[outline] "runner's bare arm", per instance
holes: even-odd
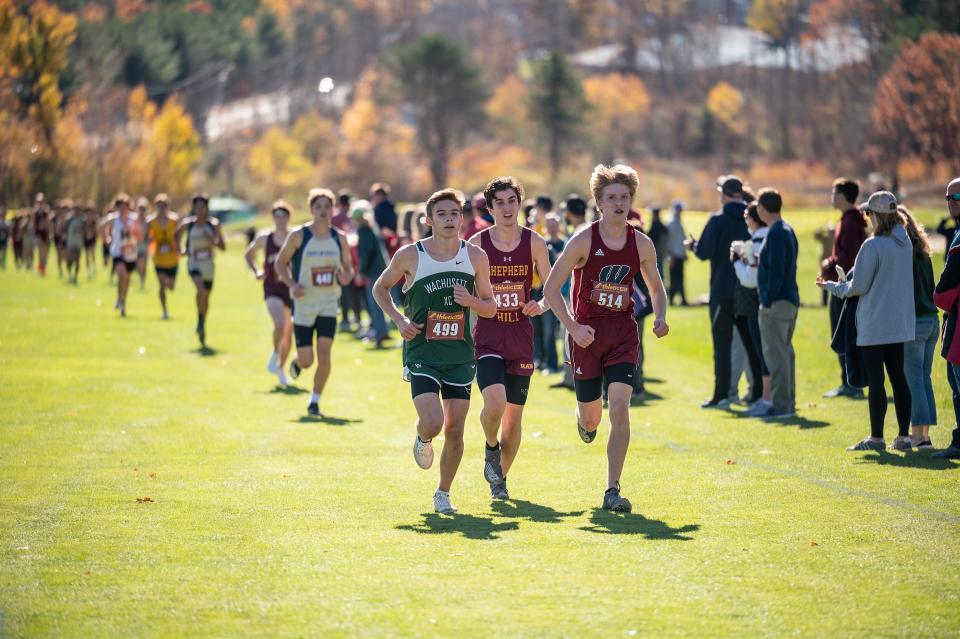
[[[453,286],[454,300],[457,304],[470,308],[482,317],[489,318],[496,315],[497,307],[494,297],[489,272],[489,258],[483,249],[472,244],[468,244],[468,253],[475,272],[475,281],[474,286],[476,295],[472,294],[464,287],[457,285]]]
[[[645,235],[637,232],[636,239],[640,260],[641,273],[649,291],[655,318],[653,329],[654,334],[659,338],[668,334],[669,327],[666,321],[667,298],[662,279],[656,266],[656,250],[652,241]]]
[[[175,241],[177,246],[177,250],[180,255],[186,255],[186,250],[181,241],[182,236],[189,223],[191,218],[188,216],[181,220],[178,225],[175,232]]]
[[[412,322],[396,307],[390,294],[390,290],[403,276],[411,280],[415,275],[418,260],[416,244],[412,244],[403,247],[396,253],[374,284],[372,288],[372,295],[379,306],[388,315],[398,328],[404,340],[409,341],[415,338],[424,325]]]
[[[584,265],[588,257],[591,243],[590,226],[575,234],[567,244],[551,270],[549,275],[544,284],[544,297],[548,302],[551,309],[579,346],[586,348],[594,341],[594,328],[577,323],[571,315],[568,306],[561,293],[561,288],[575,267]]]
[[[531,250],[534,268],[541,282],[546,282],[550,272],[549,253],[545,242],[541,236],[533,231],[531,239]],[[540,315],[551,308],[545,297],[539,301],[529,300],[520,311],[527,316],[535,316]]]
[[[299,228],[289,233],[277,256],[275,263],[275,268],[278,278],[289,288],[292,295],[296,298],[302,297],[303,293],[301,285],[293,280],[292,274],[290,270],[290,261],[294,253],[301,246],[303,234],[302,229]]]
[[[222,230],[222,227],[218,220],[214,219],[213,222],[216,237],[215,242],[215,246],[221,250],[221,251],[225,251],[225,242]]]
[[[338,240],[340,249],[340,260],[341,264],[337,274],[338,280],[341,286],[346,286],[350,284],[355,274],[353,268],[353,264],[347,236],[337,228]]]
[[[258,250],[265,247],[267,237],[270,232],[266,231],[258,234],[248,246],[244,254],[244,257],[249,268],[258,280],[262,280],[264,276],[264,272],[255,265],[255,257]]]

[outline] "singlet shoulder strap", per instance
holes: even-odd
[[[421,253],[425,253],[425,250],[422,244],[422,241],[418,240],[416,243],[417,250]]]
[[[302,227],[303,234],[303,238],[301,244],[301,248],[306,245],[313,236],[312,232],[307,224]]]

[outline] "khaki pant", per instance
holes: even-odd
[[[780,300],[773,303],[771,307],[765,311],[761,309],[759,319],[763,355],[771,376],[771,392],[774,409],[778,412],[796,412],[796,376],[795,353],[792,343],[792,339],[797,319],[798,307],[787,301]]]

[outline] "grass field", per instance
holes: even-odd
[[[451,494],[462,513],[448,518],[431,512],[437,470],[419,471],[410,455],[414,414],[396,350],[376,351],[341,333],[334,346],[334,374],[322,402],[327,421],[307,420],[305,390],[278,390],[264,368],[269,354],[269,323],[258,284],[246,273],[237,236],[220,258],[208,326],[212,356],[196,351],[191,283],[181,275],[171,308],[173,319],[162,323],[152,273],[145,293],[133,285],[125,321],[111,310],[115,294],[103,273],[75,287],[31,273],[0,272],[0,624],[0,636],[99,637],[364,636],[767,636],[956,637],[960,623],[960,464],[915,453],[847,453],[843,448],[869,433],[866,402],[819,399],[837,378],[835,358],[827,349],[828,322],[812,284],[818,252],[811,229],[833,215],[824,211],[792,214],[803,251],[800,318],[797,334],[800,417],[786,424],[769,424],[696,408],[713,385],[709,323],[705,308],[671,309],[671,334],[660,342],[646,336],[650,400],[632,409],[633,439],[622,484],[635,512],[624,517],[598,511],[604,486],[606,424],[597,442],[586,447],[575,434],[572,392],[550,386],[557,378],[534,377],[525,419],[524,442],[509,481],[514,501],[491,504],[482,474],[482,439],[476,400],[468,422],[465,458]],[[946,445],[953,419],[941,359],[934,370],[941,424],[932,433],[936,446]],[[691,294],[706,292],[706,265],[693,263],[688,272]],[[703,217],[691,216],[687,225],[695,232]]]

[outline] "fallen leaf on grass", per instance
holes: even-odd
[[[150,473],[148,476],[148,477],[153,479],[156,478],[156,473]]]
[[[818,543],[814,541],[810,541],[810,546],[812,547],[819,546],[819,544]]]
[[[725,463],[728,465],[731,465],[736,464],[736,461],[728,459]]]
[[[148,497],[136,498],[137,503],[141,503],[154,502],[154,501],[151,497],[147,496]]]

